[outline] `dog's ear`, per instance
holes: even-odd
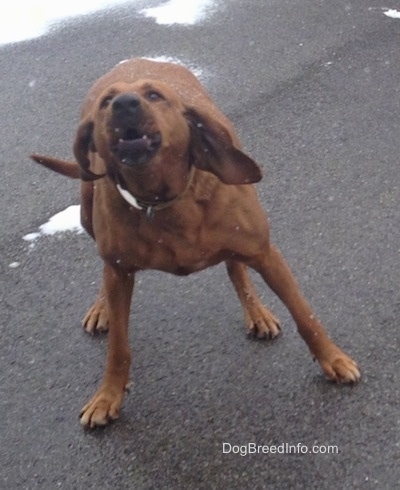
[[[94,122],[90,119],[85,119],[80,124],[77,131],[73,148],[74,155],[81,169],[81,178],[85,181],[92,181],[104,177],[105,174],[95,174],[90,169],[89,151],[94,153],[96,149],[93,139]]]
[[[202,111],[196,108],[189,108],[185,114],[189,125],[191,134],[190,153],[190,157],[193,165],[202,170],[209,171],[218,177],[223,183],[237,185],[254,183],[260,181],[262,177],[261,170],[257,163],[235,146],[230,135],[228,130],[220,123]]]

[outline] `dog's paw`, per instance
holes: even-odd
[[[338,351],[327,359],[323,359],[319,360],[321,367],[327,378],[334,382],[343,383],[355,383],[359,381],[361,377],[359,369],[356,362],[348,356],[338,349]]]
[[[245,322],[247,330],[247,334],[249,338],[266,339],[273,339],[281,333],[281,329],[279,320],[265,307],[261,304],[254,304],[251,309],[249,307],[245,313]]]
[[[124,395],[124,391],[118,393],[115,389],[111,390],[104,388],[100,388],[98,392],[94,396],[82,409],[80,413],[80,424],[86,428],[94,428],[104,426],[118,418]]]
[[[100,296],[88,311],[85,316],[82,322],[83,327],[87,333],[92,334],[104,332],[108,332],[108,315],[104,297]]]

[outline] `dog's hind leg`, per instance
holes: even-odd
[[[226,263],[228,274],[234,286],[240,300],[243,310],[245,323],[249,336],[262,339],[272,339],[279,335],[281,330],[279,320],[263,305],[256,292],[248,273],[247,267],[242,263],[235,260],[227,260]]]

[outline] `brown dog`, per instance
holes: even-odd
[[[240,143],[231,123],[214,105],[196,78],[182,66],[139,59],[135,59],[120,64],[94,84],[84,101],[81,120],[74,145],[74,153],[79,165],[43,156],[33,155],[34,160],[61,174],[82,179],[82,225],[95,240],[104,263],[103,281],[98,298],[84,319],[85,329],[90,333],[109,329],[107,361],[103,380],[96,394],[81,410],[82,425],[93,427],[106,424],[118,416],[128,382],[131,359],[127,333],[131,299],[136,271],[153,268],[182,276],[224,261],[243,308],[246,326],[250,334],[260,338],[274,338],[280,333],[279,321],[261,303],[255,292],[247,271],[247,266],[256,270],[284,303],[295,320],[300,334],[330,380],[355,383],[360,376],[356,363],[331,341],[300,292],[295,280],[280,253],[269,241],[268,221],[259,204],[253,184],[262,178],[257,164],[240,150]]]

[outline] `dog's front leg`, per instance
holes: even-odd
[[[118,418],[129,376],[131,357],[128,340],[128,328],[130,307],[135,275],[117,270],[105,263],[103,277],[103,284],[109,320],[108,348],[105,372],[102,383],[95,395],[83,408],[81,412],[81,422],[83,426],[92,428],[105,425],[111,420]]]
[[[356,363],[339,348],[328,336],[301,293],[295,279],[281,254],[274,246],[270,245],[265,254],[256,258],[251,264],[262,276],[269,286],[278,296],[289,310],[297,325],[300,334],[307,344],[312,354],[320,364],[326,376],[333,381],[344,382],[354,382],[359,380],[360,374]]]

